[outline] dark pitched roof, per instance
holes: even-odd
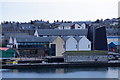
[[[75,24],[76,23],[63,23],[58,26],[71,26]]]
[[[20,25],[21,29],[29,30],[30,29],[34,29],[35,27],[35,25],[28,23],[21,23]]]
[[[6,36],[15,36],[26,35],[30,35],[28,33],[16,32],[4,32],[2,33]]]
[[[11,37],[21,36],[19,37],[28,36],[30,35],[27,33],[15,32],[3,32],[4,36],[5,36],[4,39],[9,39],[11,35]]]
[[[32,26],[32,24],[28,23],[21,23],[20,25],[25,27],[28,26]]]
[[[38,30],[38,35],[48,36],[46,35],[55,36],[80,36],[87,35],[87,31],[89,30],[85,29],[77,30],[71,29],[73,30],[69,29],[71,30],[66,30],[52,29],[38,29],[37,32]]]
[[[65,41],[71,37],[64,36],[62,37],[61,38]]]
[[[23,37],[16,37],[17,42],[51,42],[57,38],[58,37],[39,37],[29,36],[25,37],[27,36]]]
[[[78,42],[82,37],[77,36],[74,37]]]

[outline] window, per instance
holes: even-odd
[[[90,44],[88,44],[88,48],[90,48]]]

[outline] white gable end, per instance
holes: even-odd
[[[75,25],[75,29],[82,29],[80,25],[76,24]]]
[[[85,29],[86,27],[85,23],[81,24],[82,29]]]
[[[14,44],[16,47],[17,48],[18,48],[18,44],[16,38],[14,38]]]
[[[75,29],[85,29],[85,24],[82,24],[81,26],[77,24],[75,24]]]
[[[87,51],[91,50],[91,42],[84,36],[83,35],[82,39],[79,40],[78,45],[78,50],[81,51]]]
[[[13,41],[12,37],[10,37],[9,42],[9,43],[13,43]]]
[[[77,43],[76,39],[71,36],[66,42],[66,51],[77,51]]]
[[[34,34],[34,36],[39,37],[37,29]]]

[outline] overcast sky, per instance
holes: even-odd
[[[116,18],[118,17],[118,1],[120,0],[1,0],[0,3],[0,15],[2,18],[0,20],[3,21],[16,21],[25,22],[23,21],[29,22],[27,21],[38,19],[38,20],[42,19],[46,21],[46,20],[50,20],[50,22],[54,22],[52,21],[56,20],[77,21],[81,21],[92,20],[92,21],[97,19]]]

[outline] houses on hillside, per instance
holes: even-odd
[[[104,20],[98,20],[94,22],[92,21],[83,21],[77,22],[67,21],[69,22],[63,21],[54,21],[54,23],[49,23],[49,21],[37,20],[32,21],[25,23],[27,22],[22,23],[16,22],[4,22],[0,24],[2,25],[1,27],[3,31],[1,33],[2,41],[1,41],[3,45],[2,46],[6,47],[13,48],[20,53],[20,56],[30,56],[35,57],[35,55],[40,57],[41,56],[60,56],[66,51],[89,51],[92,49],[93,51],[93,47],[98,50],[107,50],[107,41],[108,43],[108,44],[114,41],[117,41],[118,39],[117,35],[118,37],[120,34],[120,33],[118,29],[118,25],[117,18],[115,19],[107,19],[103,21]],[[96,30],[97,31],[93,31],[93,26]],[[95,33],[95,37],[93,37],[93,33]],[[107,35],[107,39],[106,41],[106,37]],[[90,33],[89,31],[90,28]]]
[[[58,28],[59,29],[86,29],[86,25],[84,23],[80,25],[76,23],[63,23],[59,25]]]

